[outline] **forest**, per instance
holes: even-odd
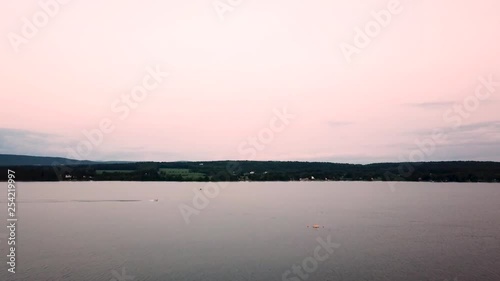
[[[269,161],[211,161],[207,162],[147,162],[125,163],[85,163],[65,164],[58,161],[51,165],[16,165],[0,167],[0,180],[7,181],[7,168],[16,172],[16,181],[400,181],[455,182],[500,182],[500,162],[459,161],[439,162],[421,162],[362,164],[347,164],[323,162],[291,162]]]

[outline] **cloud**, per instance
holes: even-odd
[[[120,149],[112,151],[107,151],[100,154],[95,160],[104,161],[111,161],[109,160],[118,161],[173,161],[177,161],[184,157],[176,153],[161,151],[150,150],[143,148],[138,147],[135,149]],[[191,158],[186,160],[192,160]]]
[[[450,127],[443,127],[434,129],[444,134],[445,138],[435,144],[436,151],[425,159],[429,161],[448,160],[487,160],[500,161],[500,121],[488,121],[486,122],[479,122],[467,124],[456,128]],[[431,138],[433,134],[433,130],[421,130],[414,133],[413,141],[409,143],[401,143],[398,145],[404,149],[401,153],[406,156],[410,151],[418,149],[415,143],[417,141],[422,142]]]
[[[72,154],[68,153],[68,149],[74,149],[83,139],[72,139],[61,135],[45,133],[35,131],[5,128],[0,128],[0,154],[14,154],[40,156],[63,157],[81,160],[108,161],[174,161],[185,158],[190,160],[190,157],[166,151],[162,151],[149,149],[143,146],[119,146],[113,145],[94,147],[90,155],[84,159],[80,159]]]
[[[339,127],[346,126],[354,124],[353,122],[346,122],[332,121],[328,121],[327,123],[330,127],[335,128]]]
[[[441,130],[446,136],[445,140],[436,144],[436,149],[434,153],[425,159],[426,161],[467,160],[483,160],[500,161],[500,121],[489,121],[465,124],[457,128],[447,127],[435,128]],[[35,131],[4,128],[0,128],[0,153],[46,156],[72,157],[68,155],[67,148],[75,148],[79,140],[59,135]],[[284,157],[289,160],[320,161],[352,163],[397,162],[401,161],[400,155],[407,157],[408,153],[418,148],[414,142],[430,138],[433,134],[431,129],[414,131],[407,142],[392,141],[369,148],[360,150],[358,154],[333,154],[327,149],[318,154],[307,154],[294,157]],[[166,151],[161,147],[154,147],[110,144],[105,146],[96,148],[89,160],[108,161],[167,161],[190,160],[215,160],[209,155],[201,155],[195,152],[187,152],[178,153],[174,151]],[[330,121],[326,124],[332,128],[339,128],[356,123],[350,122]]]
[[[446,107],[450,107],[454,105],[455,103],[450,101],[446,101],[444,102],[432,102],[414,103],[409,103],[405,104],[405,105],[413,107],[416,107],[424,109],[438,109]]]
[[[485,122],[478,122],[460,126],[455,129],[451,129],[458,132],[464,132],[482,130],[486,129],[491,130],[496,130],[500,129],[500,121],[489,121]]]
[[[466,160],[489,161],[500,161],[500,143],[467,142],[469,143],[455,144],[441,145],[437,147],[435,155],[432,155],[433,160]]]
[[[59,135],[38,132],[36,131],[25,130],[6,128],[0,128],[0,153],[9,154],[22,154],[46,156],[62,155],[63,151],[63,147],[69,142]]]
[[[414,130],[407,133],[407,134],[420,136],[429,135],[433,135],[434,131],[438,131],[442,132],[446,134],[457,134],[477,131],[496,132],[500,130],[500,121],[487,121],[485,122],[478,122],[466,124],[455,128],[450,126],[440,127],[435,127],[431,129]]]
[[[460,101],[452,101],[432,102],[411,103],[408,103],[402,104],[407,106],[412,107],[423,109],[441,109],[453,107],[456,104],[463,104],[463,100],[458,100]],[[488,103],[484,104],[487,105],[491,105],[497,103],[497,101],[489,98]]]

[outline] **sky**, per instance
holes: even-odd
[[[64,157],[95,160],[152,160],[157,161],[243,159],[250,160],[287,160],[362,163],[407,161],[482,160],[500,161],[500,2],[496,0],[467,1],[351,0],[338,1],[260,0],[141,0],[87,0],[4,1],[0,16],[0,153]]]

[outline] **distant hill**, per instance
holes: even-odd
[[[77,165],[99,163],[97,162],[76,160],[59,157],[48,157],[36,156],[16,155],[0,154],[0,165],[5,167],[10,166],[34,166],[32,165],[41,166],[46,166],[54,164],[54,163],[68,165]]]

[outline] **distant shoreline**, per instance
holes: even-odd
[[[291,182],[341,181],[410,182],[480,182],[491,183],[500,182],[500,162],[472,161],[414,162],[362,164],[348,164],[324,162],[239,161],[173,162],[104,162],[100,163],[88,162],[55,161],[50,164],[28,164],[20,165],[3,161],[0,154],[0,180],[7,181],[7,169],[16,171],[16,181],[27,182],[86,181],[124,181],[145,182],[149,181],[166,182]],[[43,162],[43,159],[36,158],[35,163]],[[28,161],[29,157],[17,161]],[[15,159],[14,155],[8,158]]]

